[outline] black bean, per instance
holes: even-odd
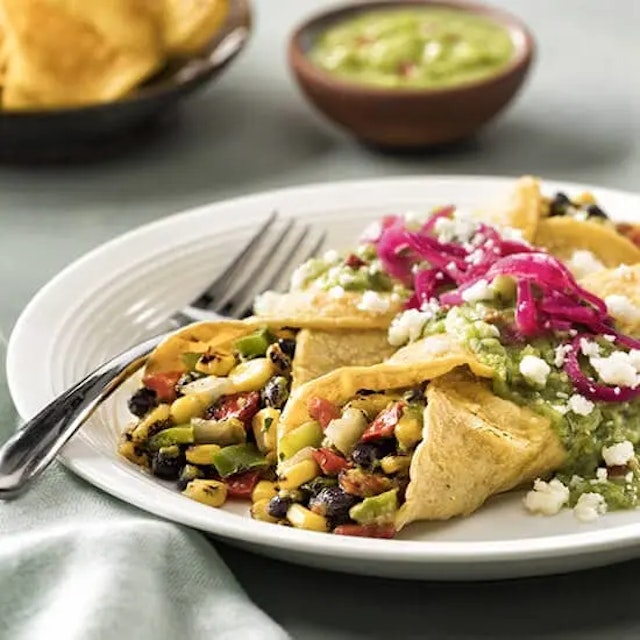
[[[316,496],[311,499],[309,503],[309,507],[313,512],[333,519],[338,518],[348,518],[349,509],[358,502],[358,498],[345,492],[339,485],[334,487],[328,487],[324,489]]]
[[[308,492],[313,497],[317,496],[324,488],[336,486],[338,482],[336,478],[331,478],[319,476],[307,483],[303,484],[301,488]]]
[[[395,452],[395,442],[393,438],[386,441],[383,440],[375,443],[371,442],[365,442],[357,444],[352,452],[350,457],[355,464],[366,468],[373,468],[380,459],[387,455]]]
[[[286,516],[288,508],[292,505],[294,501],[291,497],[282,497],[277,495],[271,499],[268,505],[268,512],[271,517],[279,519],[284,519]]]
[[[285,405],[289,395],[288,380],[282,376],[274,376],[266,384],[262,393],[264,403],[268,406],[273,408],[280,409]]]
[[[294,358],[296,346],[296,339],[282,338],[277,341],[278,345],[284,354],[288,356],[291,360]]]
[[[598,205],[592,204],[587,206],[586,210],[589,217],[595,217],[599,218],[608,219],[608,216]]]
[[[131,397],[128,402],[129,411],[134,415],[140,418],[147,414],[152,409],[158,405],[157,393],[152,389],[145,387],[140,387]]]
[[[151,460],[151,470],[154,475],[162,479],[169,480],[177,480],[180,474],[181,469],[185,462],[184,455],[177,446],[169,446],[161,449],[152,455]]]
[[[563,192],[557,192],[550,203],[549,212],[549,216],[561,216],[566,214],[567,210],[572,204],[570,199]]]

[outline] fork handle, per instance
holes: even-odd
[[[10,500],[16,498],[27,489],[28,485],[48,467],[60,450],[77,430],[87,421],[101,403],[109,397],[123,382],[144,365],[150,352],[168,335],[162,334],[149,339],[119,354],[99,367],[58,397],[16,431],[0,449],[0,500]]]

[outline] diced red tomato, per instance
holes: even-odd
[[[173,402],[176,398],[176,393],[175,386],[179,379],[184,373],[180,371],[173,371],[169,372],[164,372],[148,375],[143,378],[143,382],[144,386],[155,391],[160,402]]]
[[[348,467],[348,462],[344,457],[327,448],[322,448],[313,451],[312,455],[315,460],[324,474],[330,476],[337,476],[341,470]]]
[[[253,491],[260,478],[260,471],[249,471],[224,478],[223,480],[227,487],[229,497],[241,499],[250,499]]]
[[[323,430],[326,429],[330,421],[340,417],[341,413],[339,408],[330,401],[320,397],[312,397],[309,401],[308,406],[308,410],[311,417],[319,422]]]
[[[250,428],[252,419],[259,410],[260,400],[260,394],[257,390],[251,392],[241,393],[225,396],[210,410],[209,417],[215,420],[222,420],[230,418],[236,418],[243,422],[246,429]]]
[[[344,263],[347,267],[354,269],[358,269],[366,264],[361,258],[354,254],[350,254],[345,258]]]
[[[398,423],[402,415],[403,408],[403,404],[399,402],[380,412],[371,424],[365,431],[360,440],[364,442],[378,439],[389,438],[393,436],[395,427]]]
[[[379,538],[384,538],[389,539],[394,537],[395,533],[395,529],[393,524],[373,524],[367,525],[348,524],[344,525],[340,525],[334,529],[334,533],[340,535]]]

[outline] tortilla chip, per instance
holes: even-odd
[[[360,330],[326,331],[303,329],[298,334],[296,344],[296,352],[293,365],[293,389],[308,381],[319,377],[335,369],[346,366],[368,366],[377,364],[393,354],[395,348],[388,343],[386,330]]]
[[[531,410],[495,396],[486,384],[460,372],[454,372],[433,381],[427,388],[427,407],[425,411],[424,438],[415,451],[410,470],[411,480],[406,491],[406,500],[399,511],[396,524],[398,529],[415,520],[445,520],[455,516],[471,514],[493,495],[507,491],[558,469],[565,461],[566,453],[549,420]]]
[[[12,50],[5,80],[3,107],[10,109],[74,106],[105,102],[121,97],[159,69],[163,62],[162,25],[155,0],[92,0],[88,2],[78,2],[74,0],[1,0],[12,45]]]
[[[381,311],[364,310],[357,307],[362,300],[362,293],[346,291],[342,297],[336,298],[330,295],[328,291],[318,290],[306,290],[287,293],[267,292],[257,298],[254,305],[254,315],[266,318],[275,318],[285,321],[288,326],[315,329],[387,329],[395,316],[403,310],[403,302],[389,294],[381,293],[380,295],[389,299],[388,309]]]
[[[165,45],[169,54],[181,56],[189,56],[200,52],[220,27],[229,13],[229,0],[164,0],[164,30]]]
[[[602,270],[585,277],[578,282],[586,289],[604,299],[608,296],[617,295],[626,297],[632,306],[640,309],[640,265]],[[629,335],[640,336],[640,318],[636,318],[632,315],[616,317],[615,312],[610,311],[616,322],[616,327],[622,332]]]
[[[477,360],[474,355],[458,346],[456,342],[444,335],[436,335],[423,340],[427,343],[434,341],[433,349],[427,345],[419,345],[423,353],[430,352],[435,355],[426,360],[416,357],[415,361],[388,361],[369,367],[344,367],[333,371],[299,387],[292,393],[278,424],[278,438],[310,419],[307,405],[310,398],[317,396],[324,398],[341,407],[362,389],[378,391],[414,386],[443,375],[458,367],[467,366],[479,377],[492,377],[492,370]]]
[[[539,221],[543,214],[543,198],[540,188],[540,183],[537,178],[530,176],[523,176],[517,180],[515,187],[507,202],[497,204],[490,208],[483,209],[477,212],[480,218],[500,228],[512,228],[520,231],[523,239],[530,242],[534,239]]]
[[[640,249],[631,241],[619,233],[612,227],[588,220],[584,221],[567,216],[544,218],[539,223],[534,240],[534,244],[545,248],[552,254],[563,260],[569,260],[577,249],[589,251],[606,267],[614,267],[624,264],[634,264],[640,261]]]

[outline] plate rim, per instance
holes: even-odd
[[[110,494],[149,513],[214,534],[265,547],[282,548],[285,543],[293,552],[356,559],[371,559],[402,564],[414,563],[455,564],[472,562],[478,566],[489,563],[566,557],[608,551],[640,542],[640,521],[594,531],[587,531],[505,541],[434,541],[380,540],[328,535],[288,528],[275,528],[266,523],[246,519],[232,514],[230,520],[207,517],[211,509],[198,503],[184,504],[179,494],[172,493],[173,497],[181,500],[178,514],[173,506],[173,500],[155,501],[153,509],[145,501],[145,492],[136,490],[133,496],[105,482],[105,470],[100,468],[100,463],[114,465],[112,458],[100,457],[97,469],[89,469],[96,450],[82,438],[75,438],[68,443],[59,458],[65,466],[89,483]],[[476,182],[493,183],[497,186],[512,184],[519,176],[458,174],[426,175],[410,175],[317,182],[256,192],[231,198],[225,198],[177,212],[138,226],[114,237],[77,257],[51,278],[35,293],[21,312],[10,332],[7,348],[6,365],[7,386],[15,406],[22,419],[28,419],[40,409],[39,403],[17,384],[21,347],[35,311],[70,274],[97,260],[103,259],[116,247],[124,242],[130,242],[192,216],[216,215],[216,207],[250,207],[255,200],[299,197],[308,192],[325,196],[333,190],[356,190],[365,188],[373,183],[391,188],[406,186],[414,182],[423,182],[426,188],[435,182]],[[640,217],[640,193],[570,181],[557,180],[540,176],[542,183],[554,185],[564,189],[587,189],[609,197],[621,197],[637,201]]]

